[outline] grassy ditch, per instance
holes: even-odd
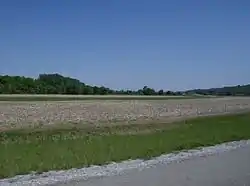
[[[42,172],[50,170],[63,169],[68,169],[74,167],[81,167],[96,164],[104,164],[113,161],[119,161],[129,159],[143,158],[146,159],[165,153],[202,146],[207,146],[234,140],[246,139],[250,139],[250,113],[243,114],[220,116],[199,118],[171,124],[156,124],[157,131],[152,125],[138,125],[111,127],[92,129],[60,129],[37,131],[22,130],[20,131],[8,131],[0,133],[0,178],[15,176],[13,175],[28,173],[32,171]],[[138,133],[128,134],[132,131],[139,131]]]

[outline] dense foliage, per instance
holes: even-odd
[[[0,76],[0,94],[72,94],[95,95],[119,94],[124,95],[170,95],[181,94],[177,92],[177,93],[169,91],[164,92],[163,90],[157,91],[153,89],[146,86],[136,91],[128,90],[113,90],[103,86],[100,87],[96,86],[91,86],[81,82],[79,80],[63,76],[59,74],[40,74],[38,78],[36,79],[26,77],[16,76]]]
[[[199,89],[182,92],[165,91],[163,90],[156,91],[148,86],[145,86],[141,89],[135,91],[129,90],[113,90],[109,88],[102,86],[101,87],[95,86],[91,86],[81,82],[79,80],[68,77],[65,77],[59,74],[40,74],[38,78],[36,79],[26,77],[16,76],[10,76],[6,75],[4,76],[0,76],[0,94],[72,94],[95,95],[119,94],[124,95],[179,95],[184,93],[189,94],[215,95],[250,95],[250,85],[239,86],[219,88],[205,89]]]

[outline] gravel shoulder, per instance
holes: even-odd
[[[245,97],[212,98],[177,100],[143,100],[89,101],[65,101],[55,102],[51,101],[47,102],[0,102],[0,132],[5,130],[30,126],[39,128],[55,126],[59,127],[70,124],[75,127],[86,126],[98,126],[114,124],[121,125],[135,123],[156,123],[161,122],[166,124],[177,120],[201,116],[245,112],[250,111],[250,98]],[[216,154],[237,147],[241,147],[250,141],[245,142],[233,143],[238,145],[223,145],[218,148],[206,148],[199,151],[189,151],[189,153],[175,156],[171,155],[164,155],[148,161],[138,160],[129,161],[102,166],[96,166],[80,169],[72,169],[64,171],[51,171],[39,174],[36,173],[22,176],[18,176],[5,180],[0,180],[0,185],[44,185],[75,180],[79,180],[101,176],[117,175],[135,169],[155,166],[169,162],[183,160],[183,157],[189,158],[197,155],[207,156],[207,154]],[[54,163],[61,165],[62,162],[58,158],[66,159],[72,161],[71,157],[77,157],[81,154],[87,153],[82,148],[82,142],[80,137],[63,143],[63,138],[60,140],[48,137],[43,142],[48,145],[39,146],[35,143],[41,144],[39,139],[35,138],[35,133],[28,138],[17,135],[15,144],[11,140],[14,136],[8,138],[6,142],[10,141],[9,146],[3,146],[2,162],[10,162],[6,165],[2,164],[2,168],[14,169],[18,173],[20,168],[32,170],[28,166],[38,166],[37,162],[43,161],[50,166],[51,155],[53,154],[55,159]],[[218,132],[218,125],[214,126],[214,134],[217,138],[211,137],[211,133],[203,136],[206,144],[210,138],[214,142],[244,139],[249,135],[248,131],[248,117],[242,120],[244,128],[239,128],[240,121],[237,120],[237,125],[231,123],[232,131],[229,126],[222,123],[221,128],[222,132]],[[196,131],[190,131],[190,137],[194,137],[190,144],[201,144],[200,137],[196,139],[201,133]],[[59,141],[61,145],[61,154],[52,153],[49,158],[44,152],[53,147],[52,149],[58,148]],[[92,149],[96,153],[95,146],[89,146],[89,152],[84,156],[89,157],[88,161],[92,161],[91,157]],[[156,147],[163,142],[155,140],[158,135],[157,134],[151,141],[155,142]],[[125,136],[121,143],[131,144],[129,139]],[[208,128],[211,132],[211,123],[209,122],[209,127],[201,130],[207,134]],[[93,142],[97,144],[99,137],[92,136]],[[178,148],[182,149],[189,145],[180,143]],[[116,140],[110,140],[115,142],[123,136],[115,136]],[[26,143],[25,140],[34,139],[37,141],[31,140],[32,143]],[[19,163],[20,167],[16,167],[13,160]],[[111,180],[106,182],[112,185],[114,180],[110,178]],[[84,182],[74,182],[74,184],[87,184]],[[114,137],[107,138],[106,144],[110,144],[108,140]],[[10,168],[9,163],[13,163],[14,167]],[[34,151],[27,147],[31,145]],[[92,184],[98,184],[98,179]],[[135,182],[134,185],[140,185],[140,183]],[[148,177],[142,174],[143,179]],[[142,143],[135,140],[141,146]],[[105,154],[107,151],[99,151]],[[63,133],[58,136],[63,137]],[[124,151],[124,147],[119,152]],[[70,151],[67,145],[70,145]],[[26,152],[26,148],[30,149]],[[144,138],[143,143],[146,143]],[[29,151],[29,156],[26,155]],[[152,180],[157,179],[152,177]],[[166,151],[157,155],[167,152]],[[158,185],[161,186],[162,182]],[[123,145],[118,146],[123,147]]]
[[[175,186],[179,185],[192,186],[209,186],[213,185],[220,186],[237,186],[241,185],[250,186],[250,144],[246,147],[242,147],[231,151],[215,154],[210,156],[200,157],[194,157],[190,159],[181,162],[177,162],[171,163],[167,165],[159,164],[151,168],[145,169],[141,171],[137,170],[133,170],[123,175],[93,179],[85,181],[73,182],[69,184],[61,184],[65,186],[68,185],[82,186],[86,185],[91,186],[128,186],[132,185],[141,186],[153,186],[151,185],[160,186]]]
[[[118,185],[123,186],[133,185],[144,186],[153,186],[151,185],[163,186],[167,185],[172,186],[181,185],[194,186],[198,186],[202,185],[207,186],[214,185],[223,186],[244,185],[248,186],[250,182],[250,140],[239,141],[231,142],[203,148],[196,150],[185,151],[175,154],[172,153],[160,156],[147,161],[141,160],[131,160],[118,163],[114,163],[103,166],[93,166],[88,168],[65,170],[67,171],[52,171],[40,174],[41,175],[31,174],[0,180],[0,186],[43,185],[66,186],[74,185],[79,186],[89,185],[87,186],[114,186]]]

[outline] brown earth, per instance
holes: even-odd
[[[97,125],[119,123],[132,123],[145,122],[155,120],[167,122],[185,118],[208,115],[228,113],[241,112],[250,110],[250,97],[229,97],[225,98],[213,98],[191,99],[161,100],[140,100],[102,101],[104,100],[96,101],[81,101],[29,102],[0,102],[0,130],[26,126],[47,126],[53,124],[70,123],[76,125],[80,123],[85,124]]]

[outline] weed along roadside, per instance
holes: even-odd
[[[198,118],[185,121],[186,122],[173,123],[174,127],[168,127],[169,124],[163,125],[157,125],[157,130],[148,129],[144,126],[142,128],[138,125],[137,131],[147,130],[147,132],[128,134],[131,130],[129,126],[116,128],[109,127],[108,130],[87,131],[83,129],[60,129],[37,131],[26,130],[20,131],[8,131],[0,133],[0,147],[1,151],[0,156],[0,178],[11,177],[20,174],[26,174],[34,171],[39,173],[51,170],[55,170],[85,167],[92,165],[99,165],[108,163],[112,161],[120,161],[128,159],[134,159],[141,158],[146,159],[166,153],[203,146],[208,146],[225,142],[244,139],[250,139],[250,113],[243,114],[236,114],[232,115]]]

